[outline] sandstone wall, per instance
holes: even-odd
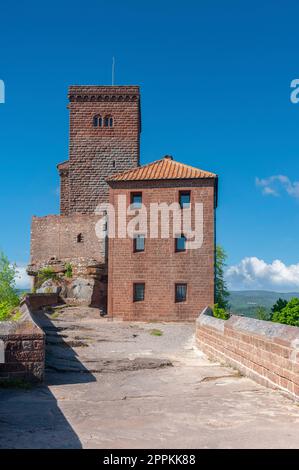
[[[299,328],[245,317],[233,316],[226,321],[212,317],[210,309],[206,309],[198,318],[196,324],[196,336],[198,347],[210,357],[219,360],[236,368],[243,374],[250,377],[263,385],[280,389],[299,399]]]
[[[0,381],[15,380],[24,380],[30,382],[42,382],[44,375],[45,349],[45,337],[44,333],[37,325],[34,321],[31,315],[30,303],[25,298],[20,307],[22,315],[20,321],[8,321],[0,322],[0,340],[2,348],[4,347],[4,363],[0,363]]]
[[[129,206],[131,192],[137,191],[142,192],[142,203],[149,209],[151,203],[165,203],[169,204],[179,201],[179,191],[184,190],[190,190],[191,194],[192,220],[194,220],[194,203],[203,203],[203,231],[204,235],[202,247],[195,249],[188,249],[183,252],[176,252],[172,226],[172,218],[170,214],[170,238],[161,238],[161,232],[157,238],[146,238],[144,252],[134,252],[132,239],[128,237],[109,239],[109,251],[108,274],[109,281],[108,298],[108,316],[125,320],[148,321],[194,321],[198,314],[198,310],[214,303],[214,207],[215,195],[214,180],[203,180],[180,180],[111,182],[110,197],[110,203],[114,205],[117,216],[118,212],[117,206],[118,196],[125,196],[127,206]],[[133,283],[145,283],[145,301],[133,302]],[[175,283],[187,283],[187,299],[183,302],[175,302]],[[148,210],[148,231],[150,226],[150,211]],[[116,234],[118,228],[116,222]]]
[[[140,95],[138,86],[71,86],[69,89],[70,137],[68,175],[64,174],[63,179],[68,178],[68,184],[64,181],[61,187],[62,213],[93,213],[98,204],[102,202],[108,202],[108,186],[105,180],[110,175],[121,172],[139,165],[141,123],[140,118]],[[95,116],[100,116],[103,121],[103,127],[94,127],[93,120]],[[104,121],[109,115],[113,120],[113,127],[105,127]],[[68,199],[69,207],[65,206]]]
[[[106,260],[105,242],[101,239],[97,238],[95,228],[96,224],[100,217],[93,214],[75,214],[71,216],[62,216],[52,215],[44,217],[33,217],[31,228],[31,264],[46,262],[52,259],[56,259],[66,261],[77,258],[92,259],[104,264]]]

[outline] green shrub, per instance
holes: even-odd
[[[56,280],[58,279],[56,274],[51,267],[46,267],[42,269],[41,269],[38,274],[37,277],[37,287],[40,287],[45,281],[50,280]]]
[[[230,318],[230,314],[223,308],[220,308],[218,304],[215,304],[212,310],[213,312],[213,316],[220,319],[227,320]]]
[[[72,278],[73,274],[73,271],[71,263],[67,263],[65,266],[66,270],[65,272],[65,276],[68,278]]]
[[[16,290],[15,284],[16,270],[16,266],[10,264],[6,256],[2,253],[0,253],[0,321],[8,319],[13,309],[19,305],[20,300]]]
[[[272,317],[272,321],[293,326],[299,326],[299,299],[297,298],[292,298],[282,310],[274,312]]]

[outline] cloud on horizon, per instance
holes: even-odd
[[[268,264],[263,260],[256,257],[246,257],[238,264],[227,268],[225,275],[228,285],[231,290],[268,290],[282,292],[286,292],[299,291],[299,263],[287,266],[281,260],[274,260],[272,263]]]
[[[287,193],[290,197],[295,197],[293,198],[299,199],[299,181],[292,182],[287,176],[283,175],[274,175],[267,178],[261,179],[257,177],[255,183],[256,181],[256,186],[262,189],[262,194],[268,196],[280,197],[281,193],[283,192]]]

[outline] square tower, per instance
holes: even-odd
[[[140,95],[139,86],[70,86],[69,91],[70,132],[69,161],[57,166],[61,177],[61,215],[68,215],[79,213],[93,213],[99,203],[108,202],[108,186],[105,180],[114,173],[118,173],[139,166],[140,154],[140,136],[141,128]]]

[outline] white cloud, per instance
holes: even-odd
[[[275,175],[264,179],[256,178],[256,186],[261,188],[264,195],[280,196],[281,192],[286,192],[290,196],[295,198],[299,198],[299,181],[291,181],[287,176],[283,175]]]
[[[287,266],[281,260],[274,260],[272,263],[268,264],[263,260],[256,257],[246,257],[238,264],[227,268],[226,273],[226,278],[230,289],[235,290],[253,289],[270,290],[285,292],[297,290],[299,289],[299,263]]]
[[[26,271],[26,266],[19,265],[16,270],[17,272],[15,279],[16,283],[16,287],[19,289],[27,289],[31,288],[31,279],[28,275]]]

